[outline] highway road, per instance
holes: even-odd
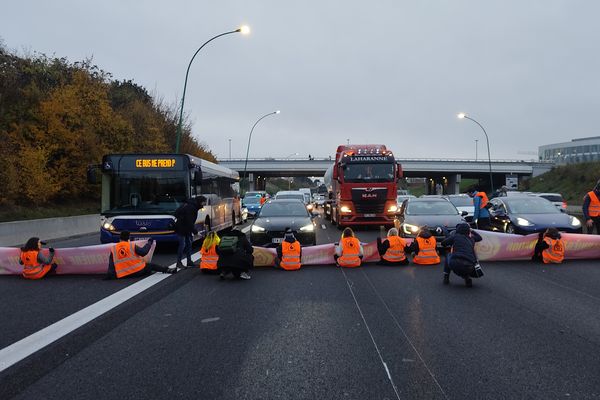
[[[386,267],[373,265],[343,270],[330,266],[309,266],[293,273],[263,268],[254,270],[250,281],[221,280],[189,269],[167,277],[159,283],[0,373],[0,399],[162,399],[516,399],[600,399],[600,265],[596,261],[571,261],[555,266],[518,262],[484,263],[485,276],[468,289],[453,275],[450,286],[443,286],[441,266]],[[137,282],[141,279],[106,281],[97,276],[54,276],[35,283],[8,276],[0,277],[0,349],[5,347]],[[318,243],[338,241],[340,231],[319,219]],[[52,243],[56,248],[98,244],[98,234]],[[159,248],[154,260],[167,265],[175,262],[174,248]],[[359,230],[357,234],[363,242],[373,241],[380,230]]]

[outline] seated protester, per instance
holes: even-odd
[[[275,267],[287,270],[297,270],[301,268],[301,255],[302,251],[300,242],[295,237],[291,229],[292,228],[286,228],[284,238],[281,244],[276,248],[277,256],[275,259]]]
[[[446,255],[445,262],[443,284],[449,284],[449,276],[451,271],[465,280],[466,287],[472,287],[472,282],[471,277],[478,277],[475,273],[475,265],[478,263],[474,248],[476,242],[482,241],[482,237],[477,232],[473,231],[467,223],[461,223],[456,226],[456,230],[448,237],[441,242],[442,247],[451,246],[452,248],[451,252]]]
[[[354,233],[351,228],[347,227],[343,231],[340,242],[336,245],[334,258],[336,262],[336,265],[343,267],[359,267],[361,264],[363,256],[363,248],[359,240],[354,235]]]
[[[130,231],[122,231],[120,234],[120,242],[114,245],[111,250],[108,269],[105,279],[118,279],[126,277],[135,277],[149,275],[154,271],[165,273],[177,273],[177,267],[170,268],[156,264],[150,263],[146,263],[143,259],[149,252],[154,241],[151,237],[145,245],[141,247],[130,241]]]
[[[53,248],[49,248],[49,255],[45,256],[41,251],[42,247],[46,242],[42,241],[37,237],[31,237],[21,249],[19,263],[24,266],[22,273],[23,278],[35,280],[40,279],[50,273],[55,273],[58,264],[51,262],[53,261],[55,252]]]
[[[200,251],[201,255],[201,259],[199,267],[202,273],[209,274],[213,274],[217,272],[218,268],[217,264],[219,257],[217,253],[216,249],[220,242],[220,239],[216,232],[212,231],[211,230],[205,238],[201,247]]]
[[[417,236],[413,242],[405,248],[407,253],[414,253],[413,263],[421,265],[428,265],[439,264],[441,261],[436,249],[437,243],[436,238],[432,235],[427,226],[421,227]]]
[[[542,261],[546,264],[551,263],[561,263],[564,259],[565,248],[559,231],[555,228],[550,227],[544,233],[540,232],[538,242],[537,242],[534,250],[534,254],[532,258],[533,261]]]
[[[220,277],[223,280],[230,272],[235,278],[247,280],[252,279],[248,272],[253,266],[254,259],[252,246],[244,233],[235,229],[229,232],[222,237],[220,242],[215,251],[219,255],[217,266],[221,270]]]
[[[382,241],[381,238],[377,237],[377,246],[379,254],[381,258],[379,265],[408,265],[408,260],[405,253],[406,244],[403,238],[399,237],[397,228],[391,228],[388,232],[387,238]]]

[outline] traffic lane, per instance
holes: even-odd
[[[450,287],[441,284],[442,273],[439,267],[397,267],[393,273],[387,267],[371,267],[362,269],[368,282],[356,290],[378,293],[380,307],[389,308],[390,319],[397,321],[393,331],[383,333],[375,332],[376,337],[397,334],[402,338],[405,332],[421,356],[414,361],[426,364],[450,398],[504,398],[553,398],[561,396],[576,398],[597,398],[600,394],[600,364],[597,359],[598,339],[597,321],[589,322],[590,318],[597,319],[597,305],[582,296],[566,292],[559,287],[534,280],[520,280],[520,274],[515,272],[520,263],[510,263],[514,269],[506,268],[508,263],[488,263],[485,270],[486,276],[476,281],[471,289],[464,287],[464,281],[452,275]],[[401,362],[389,362],[393,376],[403,371]],[[564,310],[556,312],[557,297],[564,302]],[[574,310],[581,319],[568,316],[568,309]]]
[[[35,398],[57,399],[77,397],[106,399],[123,398],[207,398],[234,399],[395,398],[394,392],[339,270],[332,267],[315,266],[293,272],[264,269],[254,272],[251,281],[221,281],[215,276],[198,276],[176,291],[117,326],[110,332],[30,386],[17,397],[22,399]]]

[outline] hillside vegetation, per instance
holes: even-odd
[[[555,167],[550,171],[537,177],[530,179],[524,186],[524,190],[539,192],[554,192],[561,193],[567,202],[571,205],[577,205],[582,204],[582,200],[585,194],[595,187],[596,183],[600,178],[600,162],[592,162],[588,163],[574,164]]]
[[[145,88],[130,81],[117,81],[89,61],[70,62],[64,58],[54,58],[41,55],[21,57],[5,49],[0,42],[0,172],[0,205],[4,214],[23,209],[50,209],[65,204],[98,204],[99,186],[86,184],[86,165],[100,163],[103,155],[109,153],[173,152],[178,118],[177,105],[169,106],[151,96]],[[185,123],[182,135],[180,151],[214,161],[215,157],[208,149],[191,136],[190,125]]]

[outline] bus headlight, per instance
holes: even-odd
[[[108,222],[105,222],[102,226],[105,230],[112,231],[116,230],[115,229],[113,225]]]
[[[579,219],[575,217],[570,217],[572,218],[571,223],[572,226],[577,227],[581,226],[581,223]]]
[[[405,234],[409,234],[409,235],[418,233],[419,227],[414,225],[408,224],[404,224],[402,227],[403,230]]]
[[[340,208],[340,212],[345,213],[350,213],[353,211],[350,208],[350,207],[344,205]]]
[[[258,233],[266,231],[264,230],[266,229],[257,225],[253,224],[251,230],[253,231],[251,232]]]
[[[313,232],[314,230],[314,226],[311,222],[311,224],[309,224],[300,228],[300,231],[307,232]]]

